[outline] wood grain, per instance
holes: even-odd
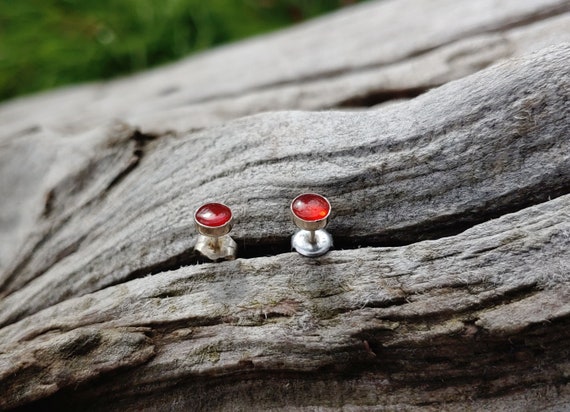
[[[570,404],[570,324],[570,76],[570,2],[561,0],[529,1],[390,0],[367,3],[286,31],[235,44],[136,76],[24,98],[0,107],[0,408],[28,410],[434,410],[565,410]],[[326,194],[334,207],[330,226],[336,249],[315,260],[290,253],[289,201],[304,190]],[[193,211],[204,201],[223,201],[234,209],[238,260],[219,264],[205,263],[194,251]]]
[[[566,71],[570,48],[566,45],[523,59],[510,61],[460,81],[448,84],[408,103],[377,111],[350,113],[276,113],[247,118],[227,125],[173,139],[158,139],[120,183],[105,191],[113,175],[106,174],[107,186],[101,185],[99,170],[108,170],[109,159],[122,171],[132,162],[134,139],[117,139],[113,133],[105,138],[119,142],[108,156],[104,150],[77,175],[72,175],[51,190],[52,204],[79,205],[71,214],[58,215],[56,207],[46,220],[46,228],[27,244],[28,248],[5,275],[0,306],[0,323],[6,324],[64,299],[86,293],[142,275],[194,262],[192,250],[196,235],[193,226],[193,211],[205,200],[220,200],[236,209],[235,236],[244,256],[286,251],[293,227],[287,214],[288,201],[302,191],[313,190],[327,195],[335,208],[330,230],[340,248],[374,245],[396,245],[458,232],[473,224],[566,193],[570,186],[570,143],[567,138],[569,109],[567,102],[569,80]],[[69,179],[79,180],[70,186],[85,190],[68,196]]]
[[[5,390],[2,406],[14,406],[59,390],[53,405],[92,409],[159,408],[232,410],[236,404],[245,408],[254,389],[256,407],[323,405],[335,408],[348,404],[367,406],[398,400],[405,407],[446,404],[451,410],[474,398],[474,408],[495,397],[494,408],[513,406],[512,397],[530,385],[544,390],[525,398],[525,408],[536,409],[546,401],[561,407],[568,401],[567,395],[548,393],[556,388],[567,393],[570,304],[570,194],[473,227],[459,235],[397,247],[334,251],[318,259],[306,259],[294,253],[215,264],[192,265],[135,280],[65,301],[0,330],[2,360],[0,374]],[[81,385],[104,372],[115,372],[102,381]]]

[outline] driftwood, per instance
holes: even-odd
[[[151,72],[103,84],[83,86],[14,101],[0,107],[0,243],[0,406],[24,408],[230,410],[461,410],[562,410],[570,405],[570,139],[570,43],[570,3],[566,1],[410,1],[368,3],[303,26],[214,51]],[[287,213],[289,200],[309,189],[327,195],[334,208],[330,226],[337,249],[318,259],[306,259],[288,250],[293,227]],[[191,214],[204,200],[231,204],[236,216],[233,236],[240,248],[236,262],[204,263],[193,250],[196,237]],[[226,120],[270,109],[341,109],[323,112],[284,111]]]

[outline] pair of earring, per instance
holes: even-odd
[[[292,220],[300,230],[295,233],[291,240],[292,248],[302,255],[310,257],[315,257],[325,254],[332,246],[332,236],[325,230],[331,210],[331,205],[325,197],[314,193],[306,193],[298,196],[291,202],[290,209]],[[194,249],[211,261],[235,259],[237,251],[237,244],[229,235],[233,222],[233,217],[230,207],[220,203],[208,203],[199,207],[194,215],[195,224],[199,235]]]

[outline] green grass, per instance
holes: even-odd
[[[361,0],[120,0],[0,0],[0,100],[62,85],[97,79],[103,79],[140,70],[179,58],[196,51],[289,25]]]

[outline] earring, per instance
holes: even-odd
[[[321,195],[310,193],[297,196],[291,203],[290,207],[292,219],[295,224],[300,230],[294,234],[291,240],[292,248],[302,255],[309,257],[316,257],[324,254],[333,246],[332,237],[324,228],[327,224],[331,209],[331,205],[327,199]]]
[[[195,250],[212,261],[223,260],[232,260],[236,258],[237,244],[228,234],[232,228],[233,220],[231,209],[226,205],[219,203],[206,203],[198,208],[194,215],[195,224],[199,235],[195,246]]]

